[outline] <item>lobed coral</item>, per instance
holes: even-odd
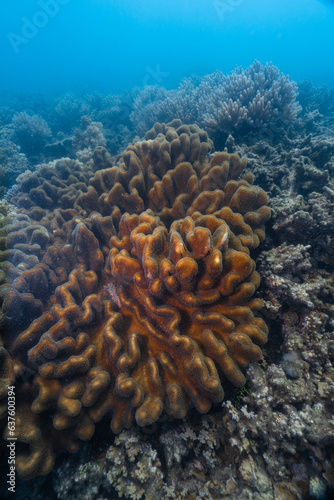
[[[82,442],[91,438],[97,422],[107,415],[111,417],[111,428],[116,434],[134,423],[144,427],[155,422],[163,412],[175,418],[183,418],[191,406],[204,413],[224,397],[223,386],[226,380],[239,387],[246,382],[242,371],[250,362],[261,359],[261,347],[267,340],[267,326],[256,314],[262,301],[253,297],[260,280],[250,253],[264,238],[264,225],[271,215],[265,191],[253,185],[253,176],[249,173],[238,179],[247,162],[225,152],[208,156],[213,144],[198,126],[184,126],[177,120],[168,125],[158,123],[146,135],[146,140],[129,146],[115,164],[104,148],[96,148],[93,161],[84,167],[70,159],[42,166],[33,173],[22,177],[10,201],[16,208],[15,219],[3,218],[0,229],[1,329],[3,369],[1,375],[4,384],[15,383],[17,407],[16,436],[20,446],[16,466],[23,479],[46,473],[52,468],[55,449],[76,451]]]
[[[226,498],[230,499],[287,498],[320,498],[332,498],[334,485],[333,424],[334,381],[333,376],[334,349],[333,268],[333,129],[327,120],[301,119],[283,134],[277,147],[263,140],[251,146],[236,144],[231,135],[226,143],[227,151],[247,158],[249,168],[255,176],[255,181],[271,193],[272,219],[264,247],[256,260],[261,279],[261,296],[266,298],[262,314],[266,317],[271,334],[261,362],[249,365],[245,372],[247,387],[233,389],[226,387],[225,402],[215,407],[215,411],[202,416],[191,410],[183,421],[174,421],[165,415],[149,428],[136,427],[122,432],[116,440],[108,430],[108,422],[102,423],[94,439],[85,446],[82,452],[65,458],[53,469],[52,476],[39,481],[40,491],[53,483],[58,499],[73,495],[79,498],[119,498],[115,487],[121,488],[124,498],[138,498],[149,483],[164,480],[158,495],[162,498]],[[307,175],[304,179],[299,166],[304,165]],[[110,460],[104,456],[111,444],[111,449]],[[138,452],[133,462],[132,448]],[[127,472],[126,476],[118,473],[123,470]],[[310,137],[310,123],[314,124]]]

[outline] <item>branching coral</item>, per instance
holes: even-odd
[[[199,82],[192,78],[183,80],[178,89],[168,91],[154,87],[145,88],[138,96],[134,103],[134,110],[130,117],[136,130],[140,135],[157,120],[162,121],[168,121],[176,116],[186,123],[196,123],[210,133],[214,138],[222,136],[226,137],[229,133],[245,134],[253,130],[257,131],[262,128],[276,130],[294,121],[301,108],[296,101],[298,86],[271,64],[262,65],[256,60],[252,65],[245,70],[238,66],[228,77],[218,71],[202,78]]]
[[[18,472],[25,478],[45,473],[52,467],[54,449],[74,451],[94,434],[95,424],[106,415],[111,416],[111,428],[116,434],[136,421],[139,426],[151,425],[164,412],[176,418],[183,418],[191,406],[203,413],[224,397],[223,385],[227,379],[238,387],[246,382],[242,370],[251,362],[261,358],[261,347],[267,340],[267,326],[255,315],[261,306],[261,300],[252,297],[260,281],[249,253],[264,239],[264,224],[270,217],[265,191],[252,185],[253,176],[249,173],[238,179],[247,164],[236,155],[220,153],[208,157],[212,144],[206,133],[195,126],[187,126],[175,121],[168,125],[156,124],[143,141],[128,147],[115,164],[104,148],[96,148],[94,159],[83,168],[73,160],[59,161],[23,178],[11,200],[18,210],[15,221],[4,219],[0,233],[1,240],[0,269],[6,273],[7,281],[0,288],[2,307],[1,324],[5,350],[9,353],[5,378],[12,372],[16,380],[18,422],[17,435],[23,450],[17,462]]]
[[[298,83],[299,101],[303,109],[303,113],[313,112],[311,111],[317,110],[324,115],[330,115],[334,110],[334,88],[330,88],[325,84],[318,86],[313,85],[312,81],[308,79],[304,79]]]
[[[5,132],[0,133],[0,196],[2,197],[10,186],[14,183],[17,176],[29,168],[30,165],[25,154],[20,152],[20,147],[18,146],[10,139],[11,135]]]
[[[283,75],[278,68],[270,64],[262,65],[256,60],[250,67],[245,70],[238,68],[229,75],[223,85],[219,86],[216,92],[212,92],[209,103],[202,102],[205,128],[213,131],[228,132],[232,130],[238,131],[243,129],[247,131],[269,126],[273,127],[280,123],[287,125],[295,119],[301,108],[296,104],[297,88],[296,84],[290,81],[288,76]],[[204,108],[205,103],[209,105]]]
[[[102,124],[98,122],[93,122],[88,116],[83,116],[81,120],[81,128],[74,131],[74,136],[72,142],[72,146],[73,150],[76,154],[77,158],[81,161],[86,162],[92,158],[94,150],[99,146],[105,146],[106,144],[105,138],[103,132],[103,128]]]
[[[15,134],[24,153],[28,155],[36,155],[44,144],[46,143],[46,139],[52,135],[49,127],[46,121],[40,116],[35,114],[31,115],[25,112],[21,112],[14,115],[12,122],[14,126]]]

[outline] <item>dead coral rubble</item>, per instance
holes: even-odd
[[[82,499],[84,493],[94,492],[93,498],[108,498],[115,493],[115,498],[142,499],[150,500],[156,498],[157,492],[162,500],[173,499],[195,500],[199,498],[212,499],[226,498],[231,499],[305,499],[316,487],[326,493],[326,484],[332,481],[334,472],[331,461],[324,455],[321,443],[331,435],[334,421],[322,403],[313,404],[306,395],[306,390],[301,382],[288,380],[283,370],[279,368],[270,370],[265,375],[265,370],[256,365],[251,365],[248,374],[252,389],[248,391],[247,405],[235,407],[230,401],[225,402],[220,413],[206,416],[175,426],[164,425],[157,436],[145,435],[137,429],[122,432],[115,442],[97,462],[82,461],[78,466],[71,456],[54,475],[54,483],[60,499],[72,494]],[[299,413],[295,407],[297,402],[308,401]],[[281,409],[282,394],[290,402]],[[319,470],[323,471],[323,477],[319,478]],[[71,470],[71,475],[65,472]]]

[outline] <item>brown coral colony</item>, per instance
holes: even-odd
[[[93,161],[83,167],[73,160],[60,160],[53,166],[44,166],[20,182],[19,189],[10,200],[18,209],[14,220],[6,219],[0,229],[0,269],[7,274],[7,284],[2,284],[2,337],[6,336],[1,355],[3,361],[2,380],[11,385],[16,378],[17,414],[16,435],[23,448],[17,458],[17,469],[24,479],[51,470],[55,449],[75,450],[94,433],[95,423],[111,415],[111,428],[116,434],[136,421],[139,426],[153,424],[163,412],[182,419],[192,405],[203,413],[224,397],[223,386],[226,379],[237,387],[246,383],[241,369],[261,357],[261,348],[267,338],[267,326],[255,315],[261,306],[261,300],[252,298],[260,280],[250,253],[264,238],[264,225],[271,215],[265,191],[252,185],[253,177],[249,173],[238,179],[247,162],[225,152],[209,156],[212,146],[207,134],[196,126],[186,126],[175,120],[169,125],[157,124],[146,135],[146,140],[129,146],[115,164],[104,148],[96,149]]]

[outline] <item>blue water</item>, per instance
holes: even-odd
[[[169,88],[176,87],[181,79],[192,74],[204,75],[218,69],[228,74],[237,64],[247,68],[256,58],[263,64],[271,60],[281,71],[297,81],[308,77],[316,84],[334,85],[333,49],[334,45],[334,2],[314,0],[167,0],[13,0],[2,2],[0,20],[0,90],[44,92],[86,92],[94,90],[109,93],[117,93],[127,88],[149,84],[159,84]]]

